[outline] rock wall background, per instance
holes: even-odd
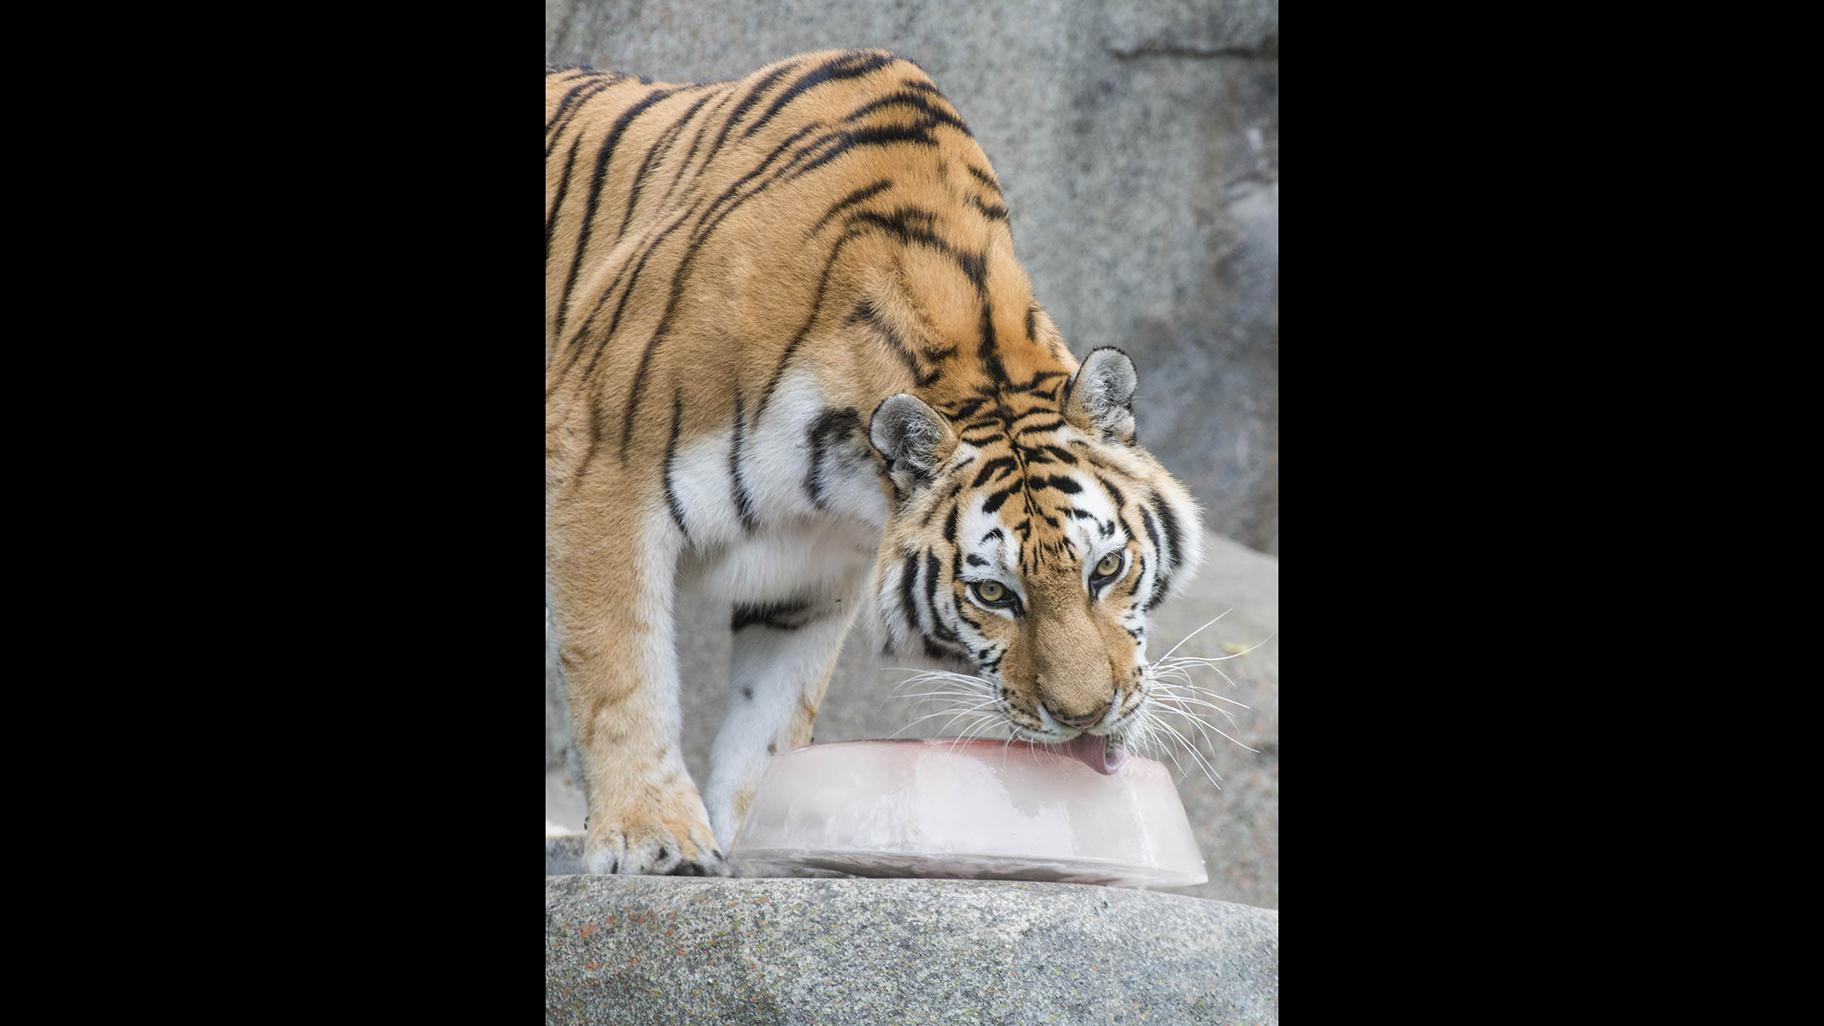
[[[546,0],[546,60],[636,72],[664,81],[711,81],[740,77],[771,61],[809,50],[880,45],[925,66],[969,124],[1004,186],[1019,255],[1039,297],[1079,357],[1099,345],[1121,345],[1140,368],[1140,439],[1207,505],[1208,527],[1258,550],[1278,554],[1277,0],[923,0],[886,4],[868,0]]]

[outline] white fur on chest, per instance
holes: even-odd
[[[680,585],[694,592],[738,603],[756,604],[794,599],[815,599],[846,596],[855,590],[871,568],[879,539],[857,525],[825,517],[820,520],[803,519],[726,542],[703,546],[685,555],[680,565]]]
[[[811,595],[830,596],[848,593],[872,564],[889,511],[877,471],[858,430],[814,435],[814,428],[832,408],[808,372],[784,377],[757,425],[737,433],[733,424],[679,446],[666,465],[667,485],[690,536],[680,573],[686,586],[739,602],[758,602]]]

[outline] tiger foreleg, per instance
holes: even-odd
[[[681,546],[668,521],[642,523],[634,512],[608,515],[555,507],[550,532],[552,586],[576,749],[582,766],[588,810],[584,862],[591,873],[705,875],[728,875],[729,869],[711,831],[703,802],[685,765],[680,746],[679,674],[673,640],[673,573]]]
[[[713,746],[708,794],[709,815],[718,837],[731,845],[772,755],[808,744],[819,708],[856,609],[856,598],[834,599],[792,599],[767,603],[745,603],[734,606],[729,709]]]

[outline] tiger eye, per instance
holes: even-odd
[[[1000,583],[988,581],[977,584],[977,593],[986,602],[997,602],[1003,598],[1005,589]]]
[[[1122,564],[1119,554],[1111,553],[1102,559],[1095,568],[1096,576],[1101,577],[1113,576]]]

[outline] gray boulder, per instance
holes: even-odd
[[[1277,911],[1175,895],[1067,884],[916,880],[748,880],[547,876],[546,995],[547,1023],[656,1024],[955,1024],[1276,1023],[1278,1012]]]

